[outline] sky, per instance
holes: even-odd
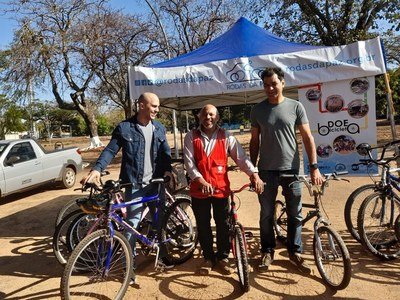
[[[3,13],[3,10],[8,7],[4,3],[4,1],[0,0],[0,49],[2,50],[7,49],[8,45],[12,42],[13,38],[13,34],[18,24],[13,20],[11,16]],[[142,1],[122,0],[110,0],[109,3],[113,8],[120,9],[125,12],[129,13],[138,12],[142,12],[147,10],[146,4]],[[35,90],[35,98],[45,100],[49,100],[54,98],[50,91],[50,86],[43,91]]]
[[[6,1],[0,1],[0,49],[5,49],[12,41],[13,33],[16,28],[17,24],[14,20],[12,20],[11,16],[7,15],[2,12],[7,6],[3,3]],[[138,4],[139,1],[125,0],[111,0],[109,2],[112,7],[119,9],[121,9],[126,12],[143,11],[146,4],[141,0],[142,4]]]

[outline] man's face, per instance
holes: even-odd
[[[269,77],[265,77],[263,81],[264,89],[265,92],[268,97],[268,99],[272,100],[276,100],[280,97],[281,97],[283,93],[284,82],[283,78],[281,81],[278,77],[277,74],[273,74],[273,75]]]
[[[159,105],[160,105],[158,97],[155,96],[155,95],[148,98],[146,102],[140,103],[140,113],[148,120],[153,120],[156,118],[157,114],[159,111]]]
[[[217,109],[213,106],[206,106],[206,107],[202,109],[199,116],[199,120],[202,127],[202,128],[207,130],[214,129],[219,119],[219,114],[218,116]]]

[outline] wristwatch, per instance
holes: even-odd
[[[310,169],[318,169],[318,164],[316,163],[311,164],[309,165]]]

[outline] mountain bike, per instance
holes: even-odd
[[[394,173],[399,172],[400,168],[389,168],[390,162],[396,159],[397,156],[387,157],[387,151],[400,143],[400,139],[381,146],[373,147],[366,143],[363,143],[357,146],[357,150],[360,155],[369,157],[365,159],[360,159],[360,162],[352,165],[352,170],[357,171],[361,167],[365,166],[374,184],[367,184],[359,187],[350,194],[346,201],[344,212],[345,223],[348,230],[355,240],[361,242],[357,226],[357,218],[360,207],[365,198],[369,195],[373,193],[384,189],[387,184],[388,179],[391,178],[396,182],[396,177]],[[382,167],[380,180],[375,182],[373,175],[375,173],[374,166]],[[372,151],[376,149],[382,149],[380,157],[375,160],[372,156]]]
[[[371,159],[371,147],[367,144],[363,144],[360,151],[376,164],[382,165],[382,179],[375,192],[366,197],[362,203],[358,212],[357,221],[357,225],[361,243],[374,255],[384,260],[389,260],[397,258],[400,254],[400,243],[397,237],[395,221],[400,212],[400,198],[394,191],[400,192],[400,177],[393,175],[392,172],[400,170],[390,168],[390,163],[398,158],[397,152],[391,157],[387,157],[378,161]],[[383,154],[389,145],[392,146],[398,144],[400,141],[395,141],[384,146]]]
[[[93,198],[102,197],[100,190],[96,185],[88,184],[79,189],[83,191],[89,190],[89,196],[82,198],[74,199],[70,206],[66,211],[70,211],[59,223],[56,227],[53,235],[52,246],[54,254],[60,264],[65,265],[71,252],[75,247],[86,235],[94,230],[94,223],[98,227],[98,222],[96,223],[99,217],[97,211],[92,212],[88,211],[84,212],[81,208],[86,201],[91,202]],[[151,227],[148,225],[152,223],[149,207],[146,207],[137,229],[143,234],[149,234]],[[191,203],[191,199],[188,195],[179,193],[180,190],[177,190],[178,194],[173,195],[166,190],[165,193],[166,206],[170,206],[177,200],[183,199]],[[124,201],[124,194],[121,189],[120,191],[113,193],[114,201],[120,203]],[[184,256],[180,258],[171,259],[171,264],[178,264],[191,257]],[[106,188],[109,182],[113,183],[115,181],[109,180],[102,186]],[[149,250],[145,248],[145,250],[141,252],[147,255]],[[179,254],[179,250],[175,249],[177,257]],[[173,251],[172,247],[169,251]]]
[[[229,223],[229,232],[231,248],[235,261],[237,271],[241,288],[245,292],[249,291],[250,286],[249,283],[249,268],[248,259],[247,242],[246,237],[250,233],[246,233],[242,224],[238,221],[238,217],[237,213],[238,207],[236,206],[235,197],[238,198],[235,194],[239,193],[245,189],[249,187],[251,191],[251,184],[249,183],[244,185],[240,188],[236,190],[232,190],[230,193],[230,200]]]
[[[304,183],[314,200],[314,204],[303,203],[303,208],[310,208],[302,222],[303,225],[316,216],[313,228],[314,233],[313,238],[313,256],[319,272],[322,278],[327,285],[333,289],[340,290],[347,287],[351,279],[351,264],[349,252],[344,242],[338,233],[330,226],[330,222],[324,218],[321,210],[322,206],[322,198],[330,180],[346,180],[338,176],[346,173],[333,173],[325,174],[325,182],[320,186],[313,185],[308,175],[300,175],[284,174],[283,177],[294,177],[296,181]],[[279,204],[275,206],[275,211],[274,224],[275,228],[279,234],[280,239],[285,240],[287,236],[287,217],[285,204],[279,200]]]
[[[130,280],[134,277],[133,258],[132,250],[127,239],[122,232],[128,231],[135,235],[143,244],[156,253],[155,268],[159,268],[158,262],[160,248],[168,245],[182,249],[188,249],[186,253],[192,254],[197,240],[197,232],[191,218],[190,202],[183,199],[176,201],[166,209],[161,228],[156,224],[152,224],[153,228],[159,228],[156,235],[149,237],[142,234],[123,219],[118,212],[121,208],[140,203],[154,203],[159,209],[161,201],[159,195],[165,179],[152,179],[150,185],[157,186],[158,194],[141,197],[122,203],[115,203],[111,193],[119,191],[122,186],[116,181],[114,188],[102,192],[103,197],[84,204],[84,210],[101,212],[104,216],[103,221],[104,227],[87,235],[73,250],[64,270],[61,281],[61,299],[70,299],[75,296],[87,298],[122,299],[128,287]],[[153,220],[159,220],[158,216],[159,210],[155,209]]]

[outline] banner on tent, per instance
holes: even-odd
[[[131,99],[136,99],[144,92],[153,92],[162,98],[209,95],[261,90],[263,86],[260,76],[265,67],[281,67],[285,73],[286,87],[310,84],[317,82],[327,82],[365,76],[374,76],[385,72],[385,66],[379,38],[343,46],[325,47],[312,50],[276,55],[265,55],[209,62],[201,65],[195,65],[167,68],[129,67],[129,83]]]
[[[375,99],[375,79],[372,75],[371,77],[360,77],[349,80],[345,80],[312,85],[300,88],[298,89],[299,99],[306,109],[309,120],[310,126],[316,145],[318,163],[321,172],[326,173],[346,171],[350,174],[367,174],[366,168],[362,167],[357,171],[352,170],[352,164],[359,162],[359,158],[365,158],[357,153],[356,148],[360,143],[368,143],[374,146],[377,142],[376,134]],[[309,166],[308,158],[305,151],[303,152],[304,170],[309,173]],[[372,172],[377,173],[377,167]],[[376,151],[372,154],[376,157]]]

